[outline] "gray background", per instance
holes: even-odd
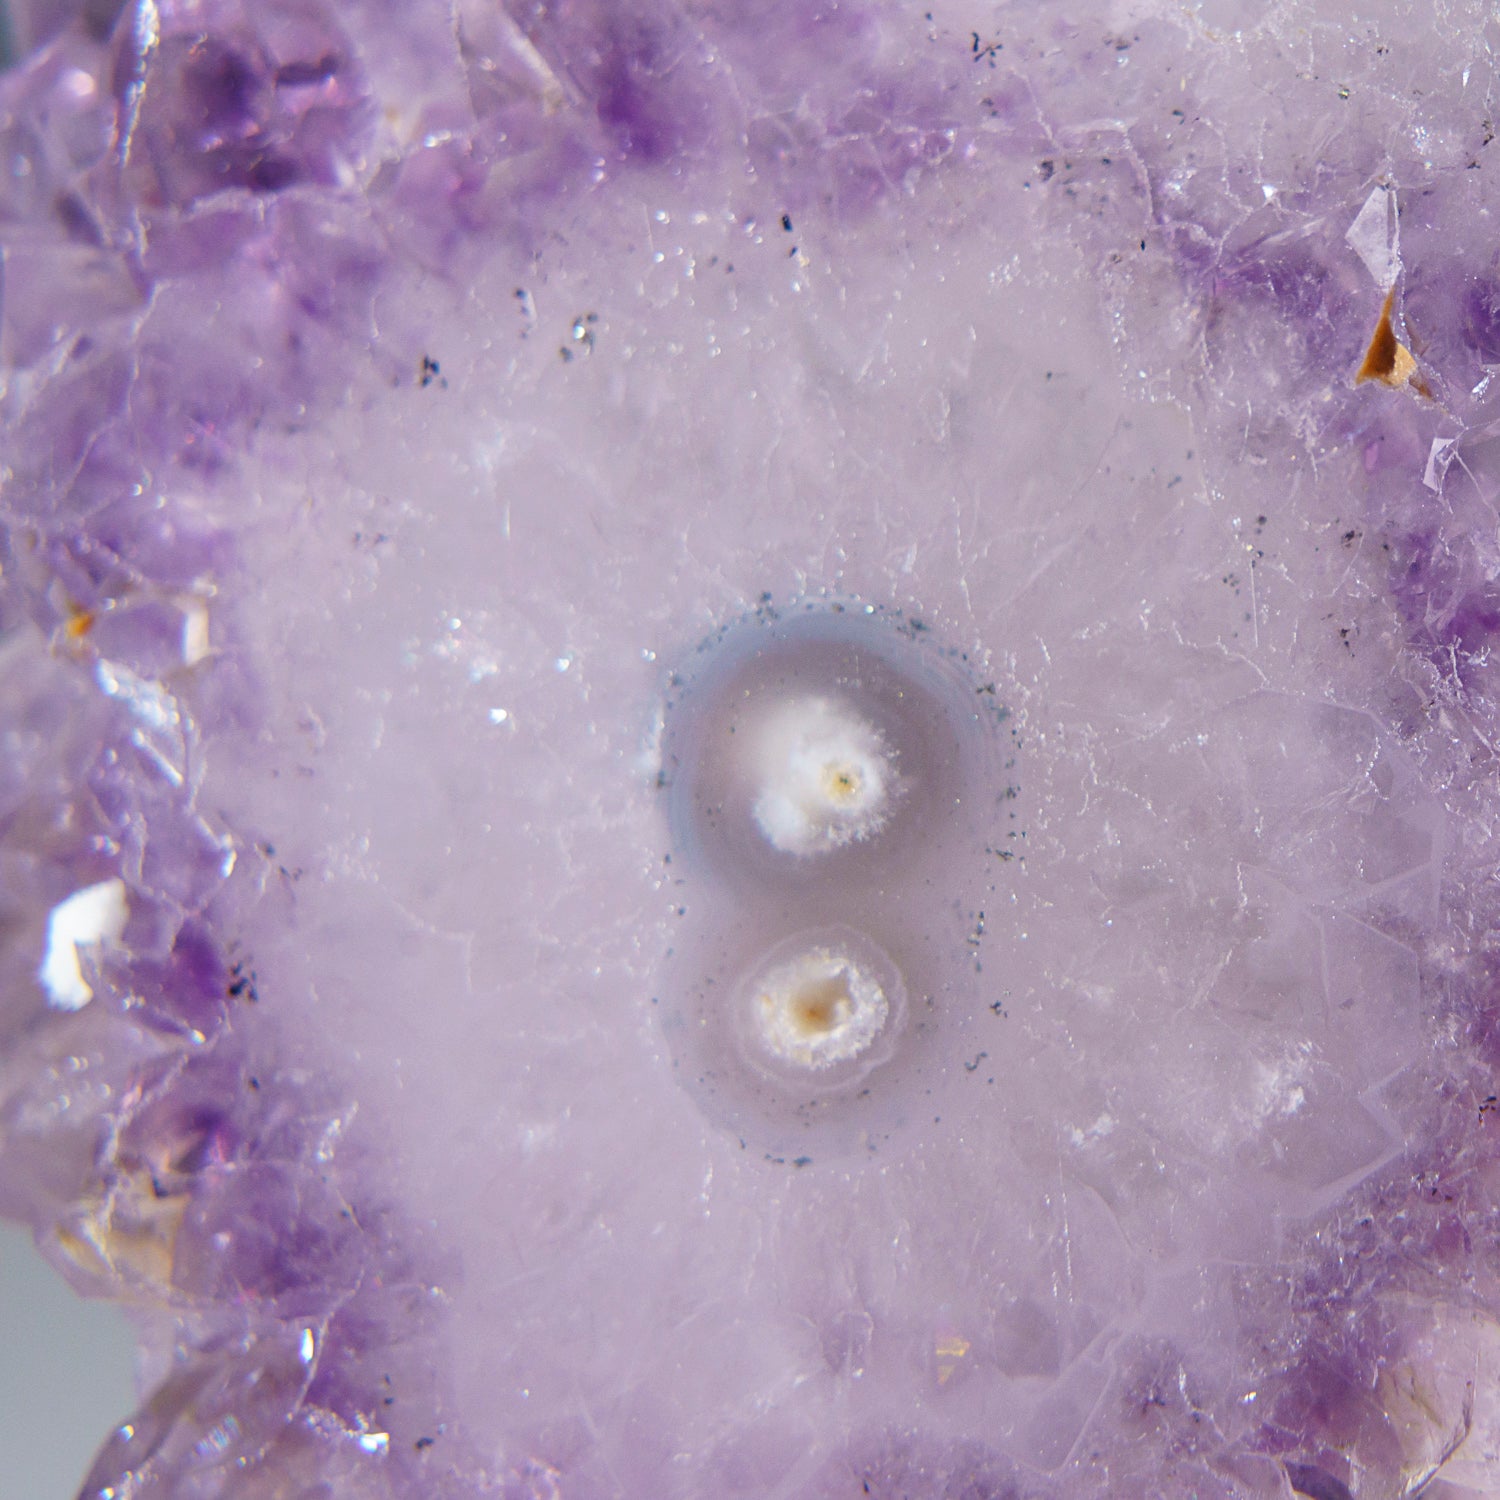
[[[104,1437],[134,1408],[133,1335],[121,1311],[111,1304],[81,1300],[35,1250],[29,1230],[0,1221],[0,1500],[73,1500]]]

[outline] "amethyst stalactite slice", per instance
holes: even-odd
[[[130,1305],[141,1327],[141,1407],[103,1442],[80,1496],[843,1500],[1485,1497],[1500,1486],[1500,1259],[1496,1259],[1497,593],[1493,20],[1480,4],[1372,22],[1326,6],[1021,5],[973,15],[883,3],[84,3],[9,1],[0,22],[0,1213],[27,1224],[73,1286]]]

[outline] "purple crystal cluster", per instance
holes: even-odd
[[[141,1326],[143,1404],[104,1443],[80,1497],[566,1497],[1460,1500],[1500,1491],[1500,1038],[1494,1009],[1500,582],[1494,20],[1478,2],[1361,14],[1304,0],[906,6],[753,0],[10,1],[0,16],[0,1200],[80,1290],[127,1303]]]

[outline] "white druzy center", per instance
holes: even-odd
[[[779,851],[804,856],[838,848],[878,832],[888,816],[896,781],[893,757],[879,731],[847,704],[820,697],[803,697],[778,704],[759,725],[750,747],[750,771],[755,783],[754,818],[764,837]]]
[[[818,1069],[857,1057],[868,1048],[884,1027],[889,1006],[881,983],[845,953],[818,946],[766,972],[755,993],[754,1013],[763,1043],[776,1058],[807,1068]]]

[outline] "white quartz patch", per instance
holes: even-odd
[[[848,705],[819,697],[803,697],[779,704],[758,728],[751,751],[751,770],[755,783],[754,818],[762,834],[778,850],[800,856],[814,855],[866,838],[879,831],[888,816],[896,781],[893,759],[879,731]]]
[[[78,949],[120,939],[129,915],[124,883],[116,877],[75,891],[56,905],[49,915],[45,952],[37,973],[52,1008],[76,1012],[92,1000],[94,991],[83,976]]]
[[[185,665],[194,666],[208,658],[212,653],[208,606],[202,599],[190,598],[183,604],[181,643],[181,655]]]
[[[1394,285],[1402,270],[1396,193],[1393,189],[1378,185],[1368,195],[1363,206],[1346,233],[1345,239],[1362,261],[1379,287],[1384,291]]]

